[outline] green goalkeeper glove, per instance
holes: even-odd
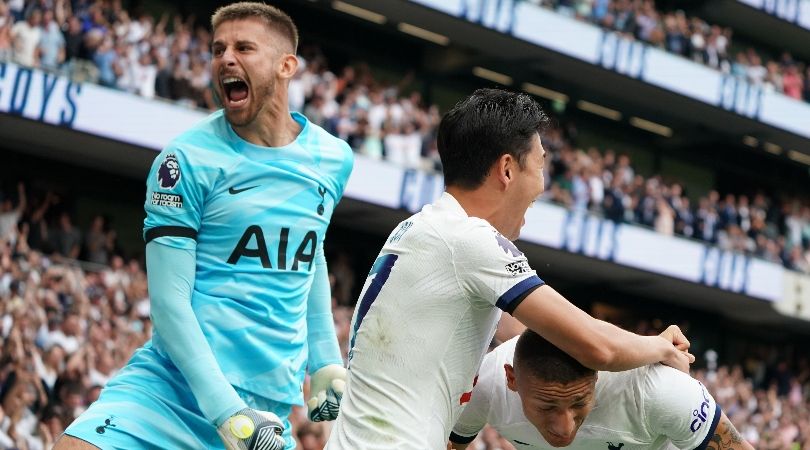
[[[225,445],[226,450],[284,450],[286,444],[282,435],[284,428],[279,417],[271,412],[254,410],[249,408],[245,408],[227,419],[217,430],[220,437]]]
[[[323,367],[311,375],[310,386],[310,397],[307,402],[309,416],[310,420],[314,422],[335,420],[338,415],[340,403],[345,389],[347,370],[340,365],[332,364]]]

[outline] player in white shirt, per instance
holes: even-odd
[[[584,366],[531,330],[502,344],[484,358],[471,398],[454,427],[450,439],[453,449],[464,450],[487,422],[518,449],[548,449],[563,447],[573,450],[658,450],[673,446],[679,449],[729,449],[754,450],[741,437],[703,385],[685,373],[660,364],[654,364],[622,372],[597,372]]]
[[[593,318],[577,308],[541,280],[512,241],[518,237],[526,210],[542,192],[544,152],[538,135],[548,120],[537,103],[527,95],[483,88],[458,104],[442,119],[437,137],[447,189],[440,199],[400,224],[391,234],[371,270],[356,307],[352,323],[350,360],[346,391],[326,449],[331,450],[442,450],[473,385],[473,381],[503,310],[533,328],[586,365],[597,369],[623,370],[661,361],[687,371],[691,356],[686,351],[689,341],[673,326],[659,337],[642,337]]]

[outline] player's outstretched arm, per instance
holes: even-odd
[[[194,283],[196,259],[195,250],[183,249],[161,244],[161,239],[173,239],[167,236],[150,241],[146,246],[146,255],[152,318],[155,330],[161,336],[161,345],[185,378],[204,416],[214,425],[228,450],[261,448],[271,450],[282,450],[285,446],[281,433],[284,428],[278,418],[272,413],[250,410],[223,374],[204,335],[191,306],[191,295]]]
[[[337,418],[340,404],[345,387],[346,374],[335,330],[331,305],[331,294],[328,276],[328,269],[322,246],[318,246],[314,263],[315,270],[313,283],[309,293],[307,315],[308,367],[310,374],[310,396],[307,400],[309,419],[315,422],[333,420]]]
[[[653,336],[641,336],[626,331],[606,322],[594,318],[572,304],[548,285],[544,285],[529,294],[514,310],[513,315],[529,328],[536,332],[586,366],[595,370],[618,371],[627,370],[649,364],[661,362],[686,372],[694,357],[676,348],[674,344],[683,344],[682,333],[672,333],[672,340],[669,335]]]
[[[721,417],[714,434],[710,439],[706,448],[708,450],[754,450],[754,447],[743,439],[740,434],[725,414],[721,412]]]
[[[149,242],[146,246],[147,273],[151,304],[151,313],[155,330],[161,338],[160,344],[186,379],[203,413],[212,423],[219,425],[229,416],[247,407],[227,380],[222,372],[204,335],[191,305],[191,298],[195,277],[196,256],[194,250],[182,249],[160,243],[163,237]]]

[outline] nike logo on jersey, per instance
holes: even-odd
[[[531,444],[520,441],[515,439],[514,442],[518,444],[525,445],[531,445]]]
[[[238,194],[251,189],[258,187],[258,185],[253,185],[255,186],[251,186],[243,188],[230,187],[228,190],[229,194],[234,195]]]

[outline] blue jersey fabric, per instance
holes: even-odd
[[[214,427],[203,415],[182,375],[172,363],[153,351],[148,344],[136,351],[128,363],[104,388],[98,401],[94,403],[66,429],[65,434],[75,437],[90,443],[102,450],[160,450],[175,449],[224,450],[224,446]],[[294,450],[296,446],[288,416],[291,411],[291,405],[261,398],[237,388],[237,394],[252,408],[276,413],[282,420],[285,427],[283,435],[286,442],[285,450]]]
[[[324,236],[334,208],[341,197],[352,168],[353,155],[348,145],[296,113],[291,116],[303,128],[295,141],[284,147],[272,148],[257,146],[243,140],[232,129],[219,110],[176,139],[156,158],[148,178],[144,235],[147,241],[158,238],[162,244],[196,251],[196,274],[191,300],[194,313],[221,369],[231,384],[261,397],[289,404],[302,404],[301,388],[307,363],[306,300],[314,277],[316,254],[321,254]],[[155,330],[151,347],[168,360],[161,333]]]

